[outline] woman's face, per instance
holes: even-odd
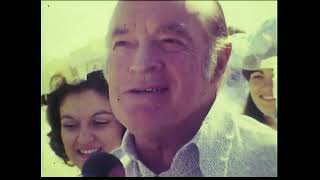
[[[276,99],[274,98],[273,91],[273,80],[272,82],[273,74],[273,69],[261,69],[250,74],[249,85],[252,98],[258,109],[264,114],[274,114],[276,110]]]
[[[64,99],[60,107],[61,131],[62,139],[66,153],[70,160],[72,162],[81,169],[87,158],[93,153],[99,151],[109,152],[114,149],[120,146],[123,132],[123,128],[113,115],[109,102],[105,97],[92,90],[85,90],[80,92],[67,95]]]

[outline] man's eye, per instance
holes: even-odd
[[[165,49],[163,50],[170,51],[178,51],[182,50],[185,46],[183,42],[179,40],[175,39],[167,38],[169,39],[165,39],[161,40],[162,46]]]
[[[161,41],[165,42],[163,43],[170,44],[181,45],[182,46],[185,44],[179,40],[175,39],[165,39]]]
[[[163,41],[167,43],[171,43],[182,44],[179,40],[173,39],[164,39]]]

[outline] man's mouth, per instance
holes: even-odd
[[[136,88],[132,89],[128,92],[135,94],[143,94],[147,93],[151,94],[152,93],[163,93],[167,91],[169,89],[167,88]]]
[[[101,152],[102,152],[102,148],[100,147],[98,148],[84,149],[78,149],[77,152],[81,155],[91,155],[92,153]]]

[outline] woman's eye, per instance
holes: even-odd
[[[256,75],[252,77],[254,78],[252,79],[260,79],[264,77],[261,75]]]
[[[74,129],[78,126],[75,124],[71,124],[65,123],[67,124],[63,124],[63,127],[67,129]]]
[[[264,74],[263,74],[259,72],[255,72],[251,74],[250,79],[255,79],[253,80],[262,79],[264,78]]]
[[[110,121],[111,120],[105,119],[95,119],[94,122],[96,124],[108,124]]]

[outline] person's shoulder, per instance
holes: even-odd
[[[235,170],[242,167],[243,170],[242,175],[245,174],[249,176],[276,176],[277,172],[277,132],[273,129],[247,116],[241,115],[236,117],[237,118],[235,122],[236,124],[236,135],[234,140],[232,153],[230,154],[230,158],[235,160],[234,161],[232,166]]]
[[[235,120],[236,126],[238,130],[238,134],[242,139],[244,144],[245,143],[251,143],[252,146],[268,146],[275,147],[277,144],[277,131],[266,125],[261,123],[254,119],[248,116],[242,115],[232,116]]]
[[[201,128],[202,131],[200,141],[202,152],[207,159],[211,158],[214,163],[221,162],[226,162],[227,169],[225,173],[226,176],[248,176],[252,177],[267,176],[277,176],[277,135],[276,131],[250,117],[230,112],[220,111],[213,115],[204,122]],[[212,171],[208,171],[206,175],[216,175],[216,172],[212,174]],[[224,157],[221,159],[217,158],[215,157]]]

